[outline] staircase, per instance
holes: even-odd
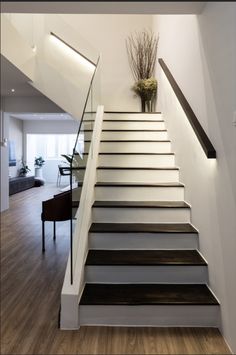
[[[207,263],[198,250],[198,231],[191,223],[191,207],[184,199],[184,186],[179,180],[179,170],[175,163],[175,156],[171,149],[171,145],[161,114],[138,114],[106,113],[104,117],[97,172],[97,182],[95,186],[95,199],[92,209],[92,222],[89,232],[89,249],[85,266],[85,285],[79,304],[79,313],[80,325],[166,326],[218,326],[219,318],[219,303],[209,288]],[[91,139],[90,130],[84,128],[85,140]]]

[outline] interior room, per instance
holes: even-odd
[[[4,354],[234,354],[236,350],[236,284],[234,279],[236,243],[235,237],[236,225],[236,109],[235,105],[236,49],[236,4],[232,2],[85,1],[63,2],[14,2],[2,1],[1,6],[1,227],[2,266],[1,309],[1,339]]]

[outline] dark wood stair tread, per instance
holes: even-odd
[[[146,223],[92,223],[89,232],[92,233],[171,233],[199,233],[190,223],[166,223],[162,224],[154,223],[156,224]]]
[[[167,130],[165,129],[102,129],[102,132],[167,132]],[[91,132],[94,130],[92,129],[81,129],[80,132]]]
[[[206,284],[91,284],[87,283],[84,290],[80,301],[80,305],[133,305],[131,306],[140,305],[218,305],[218,302]]]
[[[172,152],[166,153],[165,152],[159,153],[140,152],[102,152],[98,154],[101,155],[165,155],[163,156],[170,155],[176,155]],[[85,153],[83,154],[87,154],[89,153]]]
[[[134,123],[141,122],[150,122],[154,123],[159,122],[164,122],[164,120],[154,120],[146,119],[138,120],[118,119],[104,119],[103,122],[136,122]]]
[[[166,156],[167,155],[172,155],[170,156],[176,155],[172,152],[166,153],[164,152],[160,153],[156,153],[140,152],[100,152],[99,155],[159,155],[157,156],[162,155]],[[85,152],[81,154],[83,155],[87,155],[90,153],[86,152]],[[80,153],[76,153],[73,155],[77,155]]]
[[[121,201],[118,200],[114,201],[95,201],[93,205],[93,207],[100,208],[106,207],[113,208],[129,208],[133,207],[138,208],[190,208],[190,206],[184,201]]]
[[[155,140],[149,139],[151,140],[123,140],[119,139],[121,140],[102,140],[99,142],[141,142],[139,143],[144,142],[160,142],[158,143],[168,142],[168,143],[172,141],[168,140]],[[88,142],[90,141],[86,141],[84,142]]]
[[[139,114],[148,115],[160,114],[162,113],[161,111],[149,112],[132,111],[104,111],[104,113],[109,114],[136,114],[134,115],[138,114],[139,116]]]
[[[123,167],[115,166],[117,167],[105,166],[98,166],[97,169],[101,169],[114,170],[179,170],[179,168],[177,167],[154,167],[156,168],[150,167]]]
[[[184,184],[176,182],[177,183],[149,183],[131,182],[98,182],[94,185],[98,187],[100,186],[109,187],[184,187]]]
[[[201,256],[197,250],[89,250],[88,257],[87,255],[86,265],[100,265],[113,266],[117,265],[122,266],[139,266],[137,265],[148,266],[160,265],[167,266],[173,265],[175,266],[188,265],[190,266],[207,265],[205,261]]]
[[[168,130],[164,129],[102,129],[103,132],[111,132],[115,131],[120,132],[165,132]]]

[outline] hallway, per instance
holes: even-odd
[[[42,257],[41,250],[41,201],[51,197],[59,191],[54,187],[44,186],[39,188],[35,188],[10,196],[10,209],[1,214],[1,254],[2,270],[1,274],[2,288],[1,323],[2,354],[9,354],[226,354],[230,353],[218,330],[213,328],[133,328],[111,327],[81,327],[79,331],[59,331],[58,326],[58,315],[60,304],[60,296],[69,247],[69,239],[67,233],[69,227],[68,222],[58,223],[56,244],[53,243],[52,234],[52,227],[50,223],[46,223],[46,253]]]

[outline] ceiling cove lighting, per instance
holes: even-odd
[[[65,52],[70,56],[72,56],[78,60],[80,64],[86,67],[90,70],[95,70],[96,66],[96,64],[94,63],[89,59],[78,51],[68,44],[63,40],[55,34],[52,32],[50,32],[50,39]]]

